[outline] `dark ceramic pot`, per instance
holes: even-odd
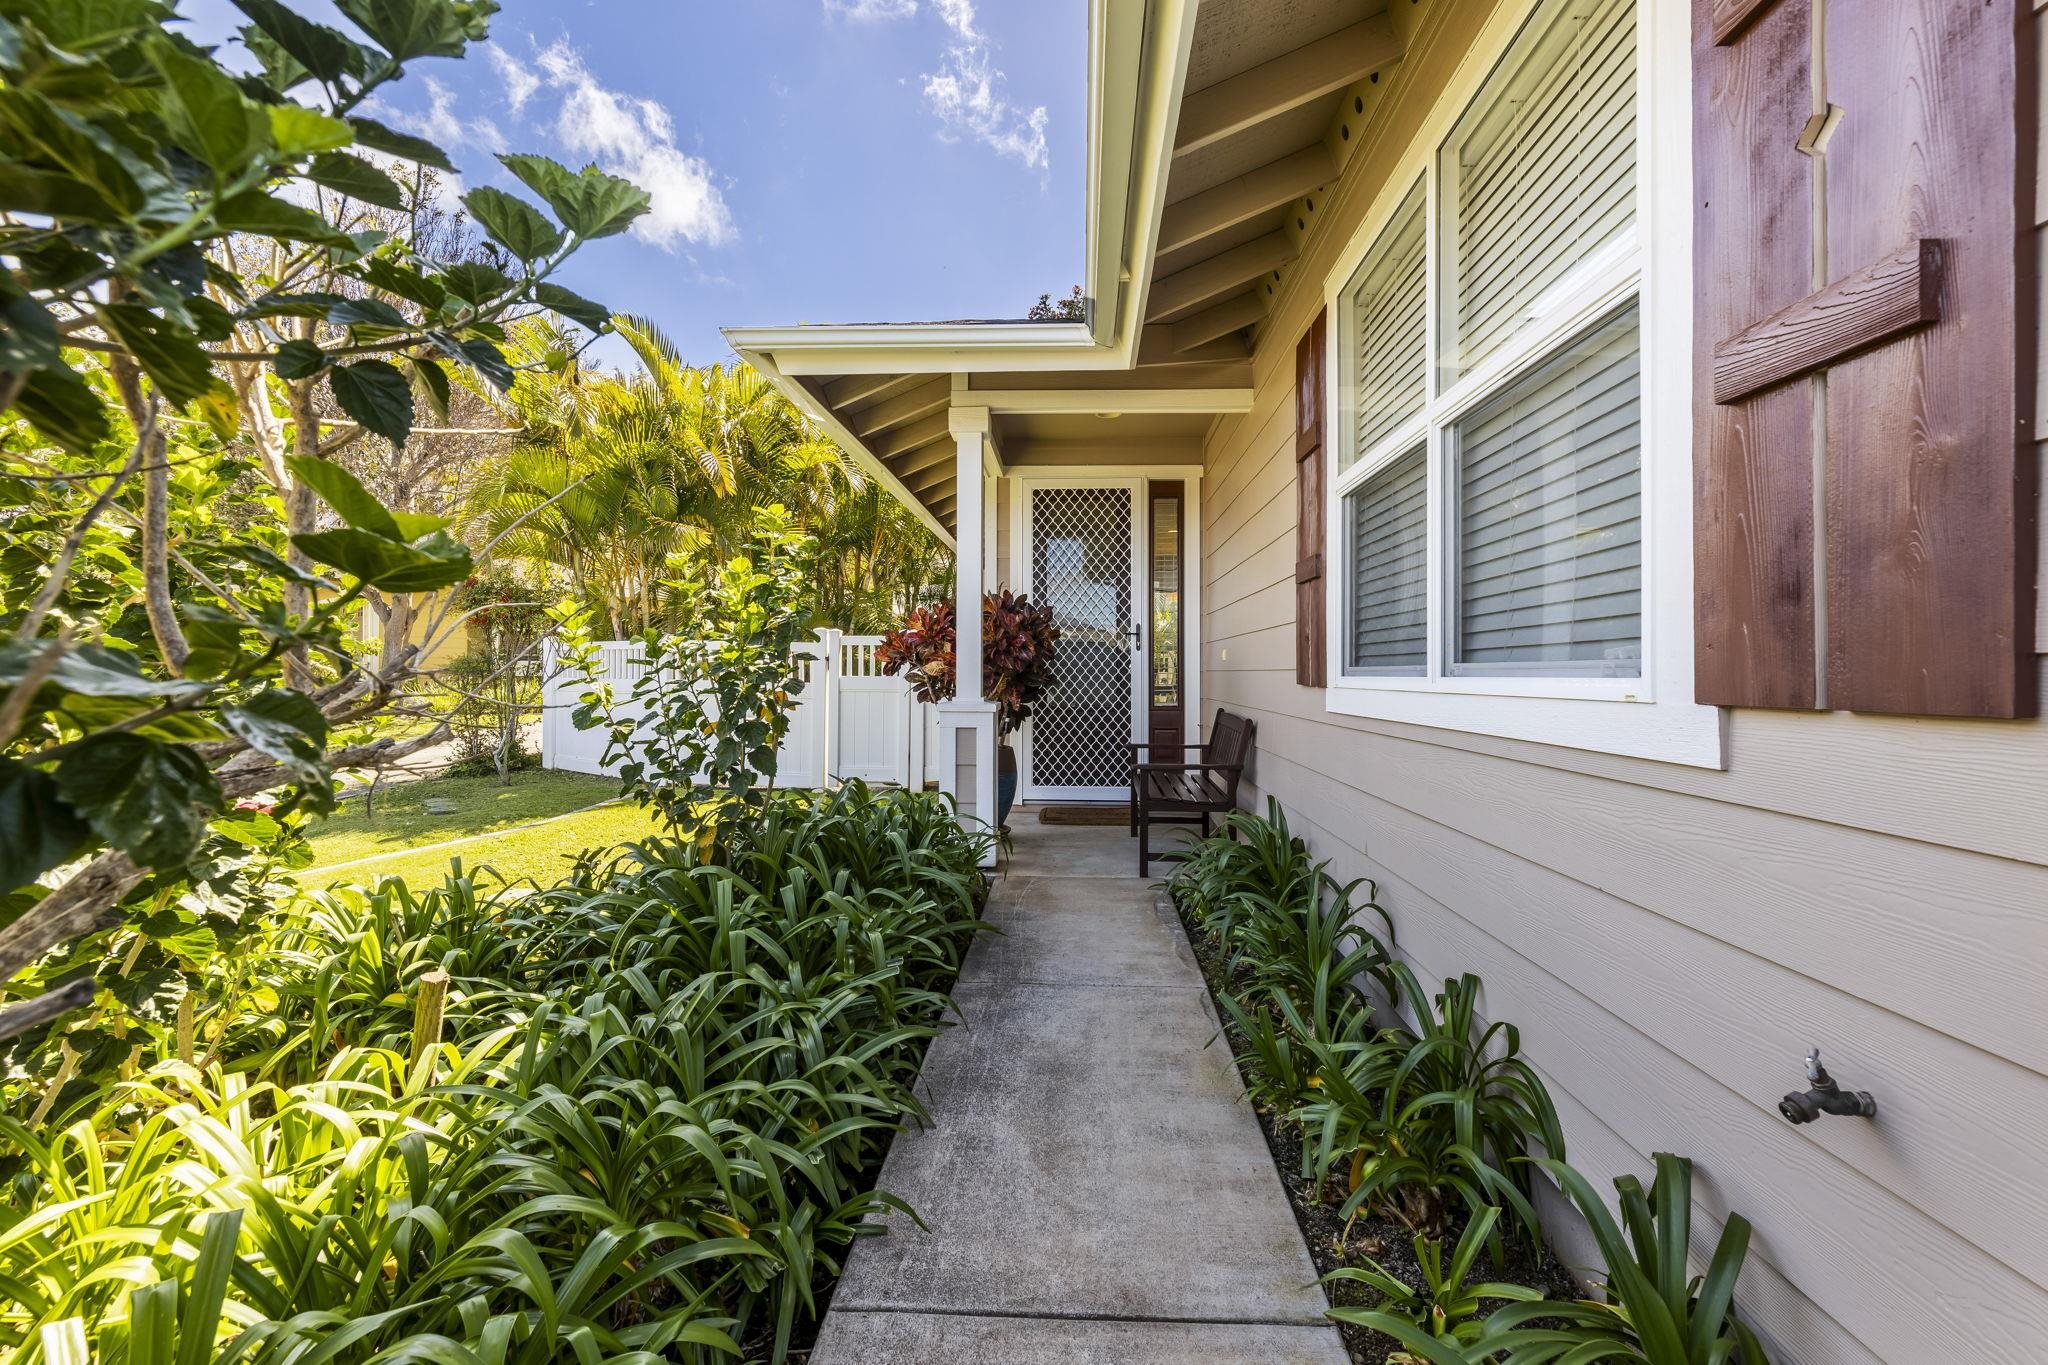
[[[999,742],[998,750],[997,795],[997,826],[1005,826],[1017,793],[1019,782],[1018,763],[1015,752],[1008,742]]]

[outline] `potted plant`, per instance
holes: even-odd
[[[1003,825],[1016,796],[1019,769],[1009,739],[1054,681],[1052,670],[1060,634],[1051,610],[1005,588],[983,596],[982,697],[996,704],[998,721],[997,825]],[[905,675],[917,700],[930,703],[951,699],[956,692],[955,613],[951,601],[914,609],[902,627],[887,633],[876,654],[887,673]]]

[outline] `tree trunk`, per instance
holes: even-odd
[[[314,562],[295,544],[295,538],[317,530],[317,503],[312,489],[289,477],[281,488],[286,515],[286,529],[294,539],[287,556],[289,564],[305,572],[314,572]],[[294,426],[293,453],[303,457],[320,456],[319,423],[311,381],[287,381],[288,404]],[[308,653],[302,645],[291,650],[285,657],[287,686],[307,692],[315,685]],[[288,612],[302,618],[313,611],[312,589],[296,582],[285,585],[285,602]]]
[[[110,358],[110,367],[124,406],[136,430],[144,478],[144,510],[140,548],[146,614],[163,659],[172,673],[182,675],[190,650],[177,618],[169,571],[169,479],[167,443],[158,421],[160,401],[156,394],[143,392],[139,369],[125,353]]]

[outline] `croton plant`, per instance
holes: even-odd
[[[1027,597],[1004,588],[983,597],[983,696],[997,704],[1000,734],[1014,733],[1055,680],[1052,670],[1060,634],[1050,607],[1033,603]],[[914,609],[902,627],[886,633],[876,655],[887,673],[905,675],[917,700],[925,703],[952,699],[956,689],[956,626],[954,605],[950,601]]]

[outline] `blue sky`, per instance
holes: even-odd
[[[449,151],[467,183],[519,188],[491,157],[494,150],[545,152],[574,166],[592,160],[651,189],[656,209],[632,234],[584,247],[559,278],[616,310],[650,315],[695,362],[727,359],[721,325],[1021,316],[1041,292],[1064,293],[1082,274],[1086,0],[505,0],[488,46],[461,62],[419,61],[392,92],[379,116],[433,137]],[[224,0],[188,0],[181,7],[201,41],[222,42],[242,20]],[[325,0],[294,0],[307,15],[338,23]]]

